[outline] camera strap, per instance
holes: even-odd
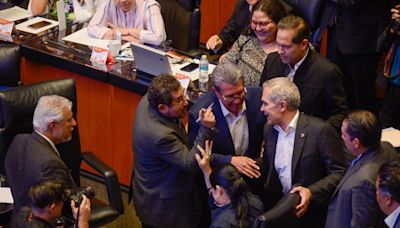
[[[384,63],[384,67],[383,72],[385,77],[392,80],[392,84],[393,83],[397,85],[400,85],[400,77],[398,77],[400,74],[400,52],[399,43],[396,39],[396,41],[394,41],[390,48],[385,57]]]

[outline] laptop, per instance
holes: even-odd
[[[172,75],[171,67],[167,56],[165,52],[159,50],[148,46],[131,42],[131,47],[135,62],[137,70],[144,72],[151,75],[155,77],[161,75],[159,74],[166,73]]]

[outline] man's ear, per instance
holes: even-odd
[[[394,200],[392,196],[385,194],[383,196],[384,202],[388,207],[392,206],[392,205],[394,202]]]
[[[352,142],[354,146],[354,147],[358,149],[360,146],[360,140],[358,138],[354,138],[352,141]]]
[[[280,101],[279,104],[279,108],[282,113],[286,111],[287,109],[287,102],[285,101]]]
[[[169,107],[167,105],[163,104],[160,104],[156,107],[158,107],[159,112],[165,115],[166,114],[167,114]]]
[[[306,50],[309,44],[309,40],[305,39],[303,39],[301,43],[301,46],[302,50]]]
[[[55,202],[54,202],[49,205],[48,206],[48,210],[49,214],[54,214],[56,211],[56,206],[57,206]]]
[[[48,130],[51,130],[55,127],[56,123],[57,122],[53,121],[49,123],[48,126]]]

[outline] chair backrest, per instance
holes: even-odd
[[[200,31],[200,0],[157,0],[161,6],[161,12],[163,17],[167,35],[167,39],[173,40],[171,46],[174,48],[185,51],[188,51],[192,49],[196,49],[199,47]]]
[[[63,79],[61,80],[51,81],[35,84],[17,87],[1,91],[0,92],[0,172],[5,174],[4,161],[6,153],[11,142],[16,135],[22,133],[31,133],[33,130],[32,120],[34,111],[38,100],[41,96],[56,94],[67,98],[73,102],[73,110],[74,116],[76,119],[77,109],[77,105],[75,81],[74,79]],[[76,127],[74,131],[73,130],[72,140],[69,142],[57,145],[59,151],[62,159],[71,171],[71,173],[76,183],[79,185],[79,172],[81,161],[81,152],[78,128]]]
[[[1,73],[0,80],[0,86],[5,87],[13,87],[17,86],[20,80],[20,46],[15,44],[7,43],[1,43],[0,46],[0,69]]]
[[[288,218],[289,216],[293,216],[294,214],[296,205],[300,202],[300,197],[298,193],[289,193],[281,198],[276,204],[273,208],[268,211],[257,217],[252,227],[254,228],[277,227],[281,227],[281,222]]]
[[[305,19],[309,24],[313,33],[311,43],[316,44],[317,33],[320,26],[320,20],[322,11],[321,6],[322,8],[322,0],[283,0],[287,3],[293,7],[293,14],[301,17]]]

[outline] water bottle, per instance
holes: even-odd
[[[206,55],[202,55],[200,60],[199,67],[199,90],[205,92],[208,90],[208,78],[209,80],[208,73],[208,67],[209,63]]]

